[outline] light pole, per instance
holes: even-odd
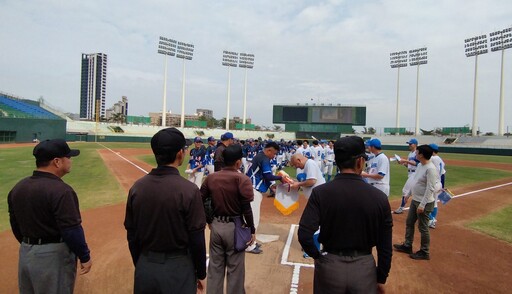
[[[164,79],[163,98],[162,121],[162,127],[166,127],[166,95],[167,89],[166,91],[167,73],[167,56],[175,56],[176,51],[176,47],[177,41],[175,40],[160,36],[159,38],[158,53],[165,55],[164,68]]]
[[[176,56],[177,58],[181,58],[183,61],[182,82],[181,113],[181,128],[185,127],[184,126],[185,108],[185,60],[192,60],[193,56],[194,46],[195,45],[182,42],[178,42],[178,47]]]
[[[420,65],[425,64],[427,64],[427,49],[428,48],[424,47],[423,48],[413,49],[414,50],[409,50],[409,65],[412,66],[417,66],[417,76],[416,99],[416,110],[415,131],[415,135],[419,135],[419,79],[419,73]]]
[[[240,53],[239,66],[241,68],[245,68],[244,92],[243,111],[243,130],[247,129],[246,128],[245,126],[246,124],[246,108],[247,88],[247,69],[252,69],[254,66],[254,54]]]
[[[397,93],[396,114],[396,135],[399,135],[399,127],[400,121],[399,123],[400,103],[399,87],[400,85],[400,68],[402,67],[406,67],[407,65],[407,51],[397,51],[399,52],[394,52],[390,53],[390,64],[391,68],[398,68],[397,85]]]
[[[226,130],[229,130],[229,123],[230,101],[230,68],[233,67],[237,67],[238,65],[238,53],[224,50],[223,52],[223,56],[222,65],[228,67],[228,76],[227,97],[227,102],[226,123]]]
[[[490,33],[490,44],[492,52],[501,50],[501,67],[500,90],[499,116],[498,136],[503,136],[505,128],[504,127],[504,53],[505,49],[512,48],[512,26],[511,28],[507,28],[500,31],[497,31]]]
[[[487,34],[482,35],[465,39],[465,51],[466,57],[470,57],[475,56],[475,64],[474,87],[473,112],[472,131],[472,136],[477,136],[477,82],[478,60],[478,55],[484,54],[488,52],[487,39]]]

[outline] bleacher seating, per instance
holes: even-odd
[[[0,108],[2,116],[17,118],[31,118],[54,119],[60,119],[59,117],[52,113],[34,104],[24,102],[16,99],[12,99],[4,95],[0,95]]]

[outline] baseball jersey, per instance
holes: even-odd
[[[263,174],[267,173],[272,174],[272,170],[269,158],[262,152],[260,152],[253,158],[251,166],[247,174],[251,180],[253,188],[262,193],[265,193],[271,185],[271,182],[264,179]]]
[[[326,146],[325,150],[324,148],[325,160],[327,165],[333,165],[335,159],[335,155],[333,149],[331,147],[327,146]]]
[[[445,164],[441,157],[440,157],[437,155],[433,155],[430,160],[434,165],[440,176],[444,175],[446,172],[445,168]]]
[[[195,148],[190,150],[190,161],[189,159],[190,168],[193,169],[200,166],[204,166],[205,164],[205,158],[206,150],[203,145],[199,148]],[[202,167],[196,171],[201,172],[205,169]]]
[[[369,161],[369,169],[368,174],[378,174],[384,177],[378,180],[371,178],[367,178],[368,182],[383,191],[387,189],[387,193],[389,196],[389,185],[390,173],[389,160],[385,154],[381,152]],[[381,189],[380,185],[381,186],[386,186],[386,189]]]
[[[314,188],[320,185],[325,183],[325,179],[319,167],[315,161],[310,159],[309,158],[306,162],[304,167],[303,172],[306,176],[306,180],[311,179],[316,179],[316,183],[312,186],[310,187],[306,187],[302,186],[302,189],[306,198],[309,199],[313,189]]]
[[[408,173],[408,177],[409,177],[415,173],[417,166],[419,162],[419,161],[416,157],[416,151],[411,151],[408,155],[408,161],[412,161],[416,162],[416,165],[407,164]]]
[[[216,146],[209,146],[206,148],[205,157],[205,161],[206,165],[213,165],[214,161],[214,155],[216,148]]]
[[[324,149],[320,146],[316,146],[312,148],[313,150],[313,154],[314,160],[318,163],[316,164],[320,164],[323,159],[324,155]]]

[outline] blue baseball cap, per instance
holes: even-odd
[[[418,140],[414,138],[411,139],[407,142],[406,143],[410,145],[411,144],[419,145],[418,144]]]
[[[429,147],[432,149],[436,152],[440,151],[439,150],[439,146],[437,144],[431,143],[433,144],[429,144]]]
[[[216,139],[212,136],[210,136],[210,138],[209,136],[207,140],[210,142],[212,141],[216,141]]]
[[[234,139],[234,137],[232,133],[231,132],[227,132],[222,135],[221,136],[221,140],[224,141],[230,139]]]
[[[195,143],[200,143],[198,142],[203,143],[202,139],[200,138],[202,137],[195,137],[194,142]]]
[[[372,147],[374,147],[378,149],[381,149],[381,142],[380,140],[375,138],[376,139],[370,139],[372,140],[368,141],[367,146]]]

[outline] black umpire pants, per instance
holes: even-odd
[[[146,293],[150,294],[157,293],[195,294],[197,289],[197,283],[194,266],[190,254],[170,254],[155,252],[148,252],[140,255],[135,270],[134,293],[138,294]]]

